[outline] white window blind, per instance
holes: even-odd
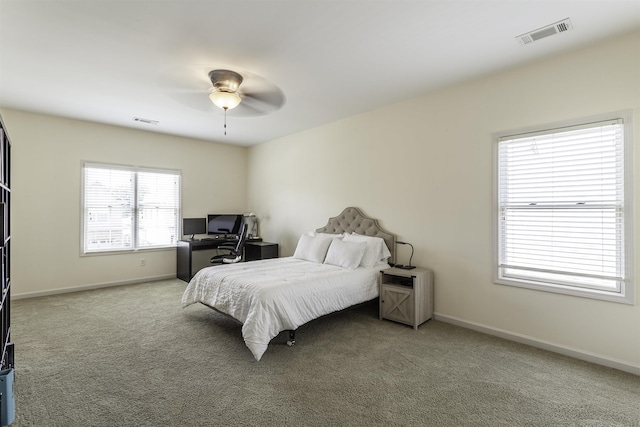
[[[180,196],[179,191],[179,176],[174,173],[138,172],[137,199],[137,215],[138,247],[147,247],[175,245],[179,237],[179,220],[180,216],[179,207]]]
[[[134,168],[94,164],[85,164],[83,178],[84,207],[83,212],[83,252],[85,253],[171,246],[175,245],[179,234],[180,200],[180,173],[172,171],[141,170]]]
[[[498,141],[498,278],[548,286],[570,288],[615,294],[623,292],[625,281],[625,153],[624,122],[620,119],[531,133],[500,137]]]

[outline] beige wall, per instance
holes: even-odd
[[[12,255],[11,262],[12,294],[16,297],[41,294],[56,291],[124,283],[152,278],[176,277],[176,250],[144,251],[115,255],[81,256],[80,235],[81,201],[81,167],[83,161],[89,161],[174,169],[182,170],[182,197],[183,217],[198,217],[215,212],[244,212],[246,208],[246,163],[247,149],[238,147],[92,123],[3,109],[1,113],[12,143]],[[143,258],[146,262],[145,267],[139,264]]]
[[[640,100],[640,32],[576,52],[450,88],[251,148],[249,152],[249,208],[260,217],[263,238],[281,243],[281,255],[292,255],[299,234],[320,226],[348,206],[358,206],[367,214],[379,219],[382,226],[415,245],[414,264],[435,270],[435,310],[440,318],[506,336],[585,355],[640,370],[640,307],[492,284],[493,211],[492,158],[492,133],[627,109],[634,109],[635,218],[636,276],[638,272],[640,217]],[[399,263],[408,262],[407,247],[399,247]]]

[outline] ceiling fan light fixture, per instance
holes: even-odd
[[[241,98],[236,92],[220,91],[218,90],[210,93],[209,97],[213,104],[220,108],[224,110],[232,109],[238,106],[241,102]]]

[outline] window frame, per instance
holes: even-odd
[[[493,261],[492,267],[494,284],[505,285],[588,298],[634,305],[634,233],[633,229],[634,221],[633,206],[634,202],[633,175],[633,114],[631,110],[624,110],[599,115],[507,131],[498,132],[493,134]],[[619,292],[592,289],[586,286],[568,285],[560,283],[522,278],[503,277],[501,273],[500,258],[501,243],[500,194],[500,178],[499,149],[501,138],[537,133],[551,133],[562,128],[573,127],[610,120],[622,120],[624,136],[623,145],[623,166],[624,170],[623,179],[624,186],[623,197],[623,216],[624,232],[622,236],[624,240],[624,279]]]
[[[115,254],[132,253],[142,251],[148,251],[169,250],[175,248],[180,237],[181,229],[180,219],[182,214],[182,170],[163,168],[159,168],[106,163],[89,161],[83,161],[81,167],[81,193],[80,216],[80,256],[87,256],[106,255]],[[86,251],[86,238],[85,234],[86,230],[86,184],[85,180],[86,176],[85,171],[86,168],[97,168],[109,170],[116,170],[132,172],[135,175],[133,191],[133,219],[131,232],[133,237],[132,248],[112,248]],[[140,231],[140,225],[138,219],[139,208],[138,193],[139,187],[137,173],[153,173],[173,175],[178,177],[177,200],[176,239],[172,244],[139,247],[138,242]]]

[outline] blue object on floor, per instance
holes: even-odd
[[[0,426],[7,426],[14,422],[15,414],[15,406],[13,389],[14,377],[14,369],[0,370],[0,400],[1,398],[0,407]]]

